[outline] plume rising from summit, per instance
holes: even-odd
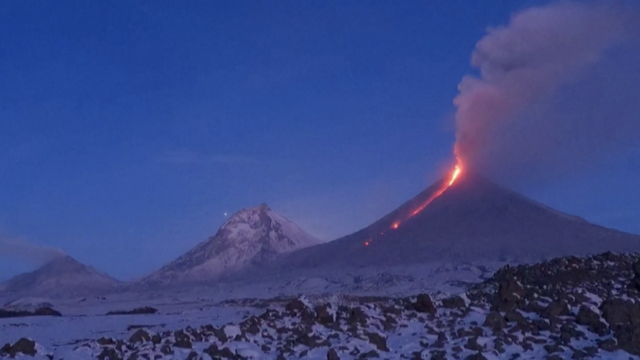
[[[487,35],[477,43],[471,58],[471,65],[479,70],[479,74],[464,77],[459,86],[459,93],[453,102],[457,106],[455,154],[467,168],[503,179],[506,175],[545,176],[551,171],[573,171],[594,162],[594,158],[608,152],[627,148],[640,138],[640,107],[635,96],[640,90],[640,13],[636,5],[620,1],[603,1],[587,2],[567,1],[528,9],[513,15],[507,26],[489,29]]]

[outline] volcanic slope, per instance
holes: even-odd
[[[121,285],[119,281],[89,266],[83,264],[69,256],[62,256],[54,259],[33,272],[21,274],[0,284],[0,296],[4,297],[39,296],[45,296],[51,298],[69,297],[101,294],[113,291]]]
[[[141,280],[142,284],[148,286],[157,286],[176,285],[213,280],[249,267],[269,263],[279,255],[321,243],[321,241],[310,235],[295,224],[269,208],[265,203],[256,207],[243,210],[235,214],[220,228],[216,234],[198,245],[174,261]]]
[[[458,180],[428,206],[414,216],[410,215],[433,194],[446,185],[447,179],[440,180],[420,194],[370,226],[355,233],[328,243],[301,250],[283,258],[277,265],[282,268],[326,268],[400,266],[430,263],[531,262],[552,257],[571,255],[588,255],[607,251],[626,252],[640,252],[640,236],[625,233],[589,223],[581,218],[564,214],[472,173],[463,173]]]

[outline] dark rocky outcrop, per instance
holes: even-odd
[[[466,304],[463,298],[459,296],[455,296],[447,298],[446,298],[442,300],[442,306],[447,309],[460,309],[466,307]]]
[[[0,356],[8,356],[12,358],[19,354],[23,354],[31,356],[35,356],[37,352],[36,353],[35,345],[36,345],[35,341],[26,338],[22,338],[12,345],[10,344],[5,344],[0,350]]]
[[[158,310],[152,307],[144,306],[146,307],[136,308],[128,311],[124,310],[109,311],[106,315],[131,315],[150,314],[154,314],[158,312]]]
[[[409,304],[409,309],[415,310],[416,312],[423,313],[427,313],[435,316],[437,310],[431,298],[428,294],[419,294],[416,299],[416,301]]]
[[[24,310],[6,310],[0,309],[0,318],[15,318],[19,317],[42,316],[63,316],[60,312],[48,307],[42,307],[44,308],[39,308],[32,312]]]

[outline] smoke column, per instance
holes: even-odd
[[[23,239],[13,239],[0,237],[0,256],[16,258],[29,262],[36,265],[42,265],[58,257],[66,256],[64,252],[58,249],[37,245]]]
[[[526,178],[547,175],[551,172],[572,171],[592,164],[605,153],[635,145],[640,138],[640,48],[639,13],[636,6],[622,2],[610,1],[606,2],[561,2],[542,7],[530,8],[514,15],[507,26],[489,29],[487,35],[478,42],[471,58],[471,65],[479,70],[478,76],[465,76],[459,85],[459,93],[453,103],[457,106],[455,154],[464,167],[510,181],[517,177]]]

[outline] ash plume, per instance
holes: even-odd
[[[65,256],[66,254],[62,250],[55,248],[38,245],[24,239],[16,238],[10,238],[0,237],[0,257],[16,258],[20,260],[28,262],[35,265],[42,265],[56,258]]]
[[[640,102],[636,96],[640,91],[640,13],[635,5],[620,1],[582,2],[558,2],[544,7],[531,8],[513,15],[507,26],[489,29],[487,35],[478,42],[471,58],[471,64],[480,71],[478,76],[465,76],[459,85],[459,93],[453,102],[457,106],[455,154],[464,166],[491,176],[512,181],[518,178],[533,178],[567,170],[574,171],[594,165],[616,151],[622,151],[635,145],[640,138]]]

